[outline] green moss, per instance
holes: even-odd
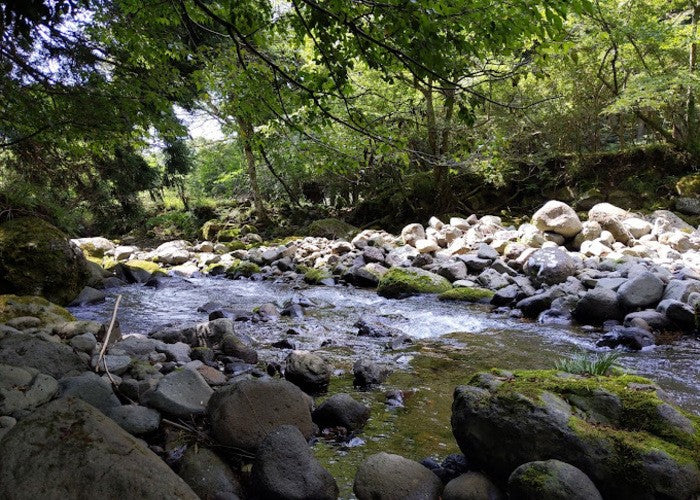
[[[201,229],[201,232],[204,239],[209,241],[213,241],[220,230],[224,228],[225,224],[221,221],[217,219],[212,219],[205,222]]]
[[[165,274],[161,267],[156,263],[151,261],[139,260],[131,260],[124,262],[124,265],[130,268],[138,269],[146,271],[152,274]]]
[[[448,301],[462,301],[471,302],[488,301],[494,296],[494,292],[490,290],[481,288],[458,287],[444,292],[439,295],[439,300]]]
[[[328,218],[314,221],[309,225],[307,231],[308,235],[318,237],[324,237],[330,239],[340,239],[342,238],[349,239],[359,232],[358,228],[339,219],[333,218]]]
[[[33,316],[39,318],[44,325],[69,321],[75,321],[75,318],[65,309],[41,297],[31,296],[0,295],[0,323],[4,323],[16,317],[27,316]]]
[[[255,234],[259,231],[257,229],[254,225],[250,224],[246,224],[240,227],[240,235],[243,236],[250,234]]]
[[[260,272],[260,268],[257,264],[247,261],[236,260],[226,271],[226,276],[230,278],[237,278],[242,276],[249,277],[255,274]]]
[[[446,292],[452,288],[448,280],[440,276],[421,269],[413,268],[403,268],[393,267],[383,275],[379,282],[377,290],[378,294],[387,297],[393,298],[422,293],[429,293],[436,294]]]
[[[545,468],[530,466],[518,475],[518,482],[523,486],[526,491],[545,491],[545,485],[552,479],[552,475]]]
[[[544,391],[556,394],[566,400],[574,396],[590,396],[601,390],[613,394],[619,398],[621,408],[618,422],[613,426],[594,425],[578,417],[573,417],[570,423],[577,434],[590,438],[602,439],[624,452],[624,456],[637,457],[654,449],[664,451],[678,461],[700,463],[700,418],[676,409],[679,413],[690,421],[695,429],[696,434],[692,435],[671,424],[660,414],[659,409],[664,403],[659,397],[651,381],[642,377],[626,374],[611,376],[565,377],[558,376],[558,372],[553,370],[534,370],[530,371],[516,371],[494,391],[497,396],[506,398],[522,394],[537,403]],[[479,373],[472,378],[470,383],[478,383]],[[499,376],[498,371],[491,372]]]
[[[248,246],[243,242],[239,240],[233,240],[226,243],[226,246],[229,251],[244,250],[248,248]]]

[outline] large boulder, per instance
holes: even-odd
[[[64,233],[45,221],[32,217],[22,217],[0,224],[0,293],[23,295],[40,295],[53,302],[63,305],[72,301],[88,283],[90,276],[85,258],[79,248],[72,244]]]
[[[377,293],[382,296],[390,298],[400,298],[422,293],[430,293],[435,294],[445,292],[451,288],[450,282],[445,278],[434,273],[418,268],[405,268],[393,267],[381,277],[377,290]]]
[[[146,404],[168,414],[180,417],[187,417],[204,413],[213,392],[202,376],[197,371],[189,369],[179,369],[168,374],[159,381],[157,387],[144,395],[143,399]]]
[[[53,377],[40,373],[37,369],[17,367],[5,365],[0,365],[0,416],[11,416],[15,418],[21,418],[27,413],[31,412],[34,408],[51,400],[58,390],[58,383]]]
[[[573,276],[577,269],[576,263],[570,255],[565,251],[558,248],[545,248],[536,251],[528,258],[524,266],[524,271],[528,275],[535,281],[539,283],[551,285],[565,282],[569,276]]]
[[[19,296],[11,295],[0,295],[0,323],[5,323],[12,319],[20,317],[33,317],[38,318],[43,326],[58,325],[75,320],[75,318],[64,308],[50,302],[42,297],[30,296]]]
[[[602,500],[600,493],[588,476],[579,469],[569,464],[554,459],[552,460],[529,462],[518,467],[511,475],[509,479],[509,498],[516,500]]]
[[[620,286],[617,292],[618,299],[621,306],[628,310],[634,310],[647,307],[658,304],[663,295],[665,283],[658,277],[649,271],[644,271],[636,275]]]
[[[439,499],[442,489],[442,483],[436,475],[424,466],[419,463],[397,455],[382,452],[369,457],[359,466],[354,481],[353,490],[359,500],[384,500],[423,499],[428,500]]]
[[[356,431],[362,429],[366,423],[370,415],[370,408],[355,399],[347,393],[340,393],[332,396],[322,403],[312,414],[313,421],[322,429],[337,427],[343,427],[350,431]]]
[[[697,430],[700,420],[664,403],[658,396],[656,387],[648,380],[637,376],[586,377],[549,371],[523,371],[514,373],[494,372],[477,374],[465,385],[455,389],[451,423],[454,435],[461,451],[498,482],[505,482],[515,468],[526,462],[555,459],[571,464],[587,474],[605,498],[663,498],[684,499],[700,493],[700,436]]]
[[[582,230],[582,224],[577,214],[571,207],[561,201],[550,200],[534,214],[532,218],[532,224],[542,232],[551,231],[567,238],[573,237]]]
[[[334,218],[327,218],[314,221],[308,226],[307,233],[311,236],[322,237],[330,239],[345,239],[349,241],[351,239],[359,232],[358,228],[342,220]]]
[[[625,210],[608,203],[600,203],[591,208],[589,212],[589,221],[594,221],[599,223],[603,230],[610,232],[615,240],[624,244],[628,244],[632,240],[633,236],[623,223],[623,221],[633,216],[632,214]]]
[[[187,262],[190,258],[190,252],[186,249],[190,247],[190,245],[187,241],[181,240],[176,240],[161,244],[161,245],[154,250],[154,257],[156,261],[171,265],[178,265]]]
[[[217,441],[224,445],[255,452],[266,435],[280,425],[290,424],[298,427],[305,439],[311,438],[313,425],[308,397],[295,385],[287,381],[271,379],[246,379],[223,388],[212,396],[207,407],[207,413],[211,422],[212,434]]]
[[[413,223],[404,227],[401,232],[401,237],[404,243],[404,244],[414,246],[418,240],[425,239],[426,234],[424,229],[422,225],[418,223]]]
[[[242,488],[238,478],[227,464],[213,452],[206,448],[198,448],[190,447],[184,454],[179,465],[179,475],[195,492],[202,499],[216,498],[234,500],[242,496]]]
[[[442,500],[500,500],[504,497],[498,488],[485,476],[480,473],[471,471],[462,474],[448,482],[445,487],[442,496]]]
[[[339,491],[335,480],[331,474],[322,467],[311,451],[305,438],[296,426],[288,425],[283,425],[270,432],[262,441],[258,449],[251,473],[253,486],[259,498],[298,500],[310,499],[323,500],[335,500],[338,496]]]
[[[327,391],[333,369],[331,365],[321,357],[308,351],[295,350],[289,354],[286,360],[285,371],[285,378],[299,387],[308,394],[315,395],[323,394]]]
[[[80,400],[62,398],[45,405],[13,427],[2,439],[0,461],[0,498],[17,499],[60,498],[91,498],[114,499],[139,498],[176,498],[197,500],[197,496],[172,470],[141,441],[133,437],[92,406]]]
[[[616,292],[609,288],[601,287],[597,287],[586,292],[584,296],[578,301],[572,313],[574,318],[580,323],[585,324],[601,324],[608,320],[617,320],[622,319],[622,311],[619,304]]]

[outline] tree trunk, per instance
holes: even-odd
[[[253,149],[253,136],[254,132],[252,124],[245,119],[237,118],[241,138],[246,159],[247,168],[253,197],[253,201],[257,219],[262,223],[268,223],[269,217],[264,206],[261,194],[257,180],[257,174],[254,154]]]
[[[700,161],[700,130],[695,95],[692,86],[688,85],[687,95],[686,128],[688,149],[696,161]],[[698,19],[700,16],[700,4],[693,2],[691,22],[692,24],[691,36],[693,41],[690,46],[689,51],[689,72],[692,73],[696,71],[697,65],[697,43],[695,42],[698,32]]]

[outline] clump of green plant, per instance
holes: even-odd
[[[304,281],[309,284],[320,284],[324,280],[332,277],[331,273],[326,269],[321,269],[313,268],[305,266],[297,266],[297,271],[304,274]]]
[[[617,362],[621,354],[615,352],[605,353],[592,355],[587,353],[583,353],[576,355],[571,358],[557,360],[555,363],[555,368],[560,371],[574,374],[598,376],[608,375],[616,368],[621,367]]]

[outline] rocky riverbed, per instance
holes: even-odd
[[[700,234],[668,211],[642,217],[603,203],[591,209],[586,221],[561,202],[549,202],[526,224],[511,228],[492,215],[408,225],[399,237],[370,229],[345,240],[300,238],[264,245],[251,229],[238,241],[169,242],[151,250],[119,245],[103,238],[73,240],[87,256],[85,287],[67,310],[41,299],[4,295],[0,304],[1,427],[0,494],[22,499],[51,490],[118,496],[314,498],[406,498],[456,498],[496,498],[509,492],[512,498],[686,498],[700,492],[699,373],[696,311],[700,298]],[[555,360],[581,351],[602,352],[617,349],[622,367],[637,374],[579,375],[553,371]],[[101,464],[137,450],[146,463],[113,468],[105,475]],[[33,437],[39,435],[57,449],[38,460]],[[102,353],[116,296],[121,296],[118,320]],[[137,472],[151,461],[158,481]],[[77,458],[88,442],[93,457],[88,461]],[[32,479],[27,466],[50,473]]]

